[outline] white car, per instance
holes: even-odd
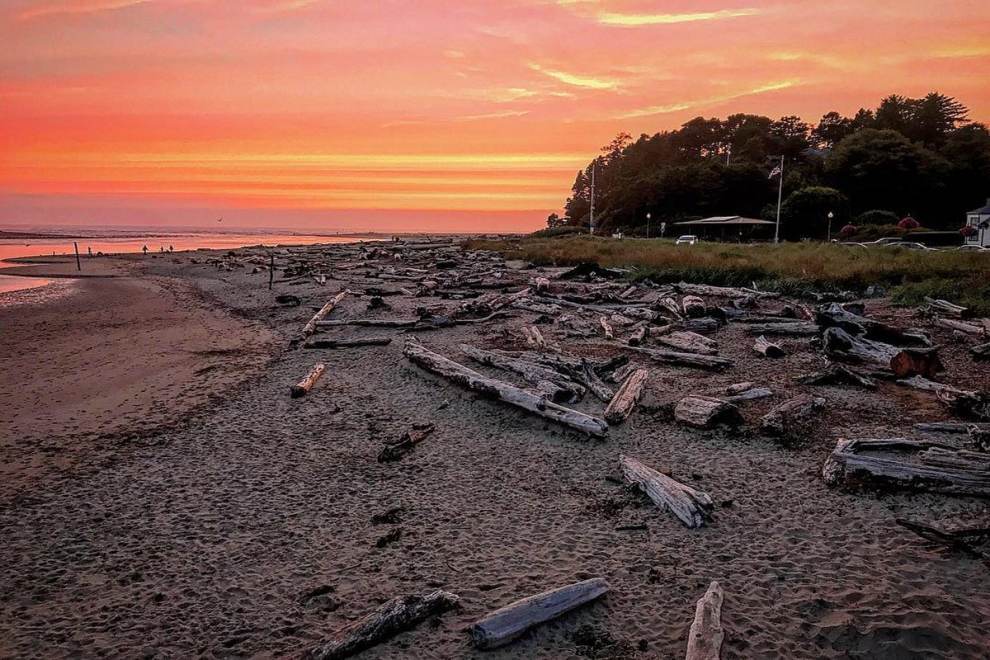
[[[964,245],[954,248],[958,251],[966,251],[985,252],[990,251],[990,249],[979,245],[973,244],[967,244],[969,245]]]
[[[903,242],[889,243],[885,245],[888,247],[898,247],[911,250],[924,251],[937,251],[937,248],[932,248],[917,242],[913,242],[901,241]]]
[[[675,244],[676,245],[684,244],[691,245],[697,244],[698,240],[697,236],[693,235],[682,235],[676,239]]]

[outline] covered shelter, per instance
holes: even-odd
[[[968,212],[966,227],[970,227],[966,234],[966,244],[986,247],[990,247],[990,199],[988,199],[986,206]]]
[[[774,222],[766,220],[737,216],[717,216],[701,219],[674,223],[674,225],[701,237],[725,241],[740,241],[758,239],[768,239],[772,238]]]

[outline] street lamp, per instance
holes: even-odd
[[[834,217],[834,213],[830,210],[827,215],[828,221],[827,242],[830,242],[832,221]]]
[[[646,215],[647,223],[646,238],[649,239],[650,237],[650,230],[651,214],[649,211]]]

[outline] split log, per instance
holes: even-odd
[[[968,314],[968,309],[941,299],[933,299],[925,296],[926,308],[928,312],[960,319],[965,318]]]
[[[673,286],[675,289],[685,293],[703,296],[717,296],[733,298],[742,298],[751,296],[757,298],[776,298],[780,297],[781,293],[760,291],[755,289],[740,287],[725,287],[681,282]]]
[[[862,375],[847,367],[837,364],[831,364],[824,370],[794,378],[799,383],[809,385],[835,385],[842,384],[855,385],[869,389],[876,389],[876,382],[867,376]]]
[[[777,344],[770,342],[765,336],[761,335],[755,341],[753,348],[755,352],[769,358],[778,358],[786,356],[786,351]]]
[[[657,506],[669,510],[686,526],[692,529],[700,527],[709,519],[714,505],[708,494],[694,489],[645,465],[636,459],[620,455],[620,463],[625,479],[641,488]]]
[[[871,483],[917,490],[928,490],[950,494],[990,497],[990,472],[987,468],[987,455],[929,442],[897,438],[893,439],[840,439],[823,466],[822,475],[827,485]],[[950,466],[933,465],[930,455],[926,463],[924,453],[934,448],[957,456]],[[920,462],[905,460],[904,455],[916,457]]]
[[[698,395],[690,395],[681,399],[675,407],[674,416],[676,420],[693,427],[705,429],[722,424],[737,426],[742,423],[742,417],[735,405],[723,399]]]
[[[977,345],[970,347],[970,353],[973,355],[974,359],[983,360],[990,359],[990,343],[985,343],[983,344]]]
[[[706,315],[706,305],[704,300],[697,296],[691,295],[687,295],[682,298],[681,304],[684,311],[684,315],[690,318],[699,318]]]
[[[717,581],[712,581],[705,595],[697,602],[695,617],[690,629],[685,660],[719,660],[721,656],[721,648],[724,638],[724,632],[721,622],[721,609],[723,602],[723,591]]]
[[[716,341],[702,335],[693,332],[685,331],[668,332],[661,332],[651,333],[651,336],[655,336],[658,342],[687,353],[694,353],[702,355],[715,355],[718,351],[718,345]]]
[[[755,335],[773,335],[796,336],[809,336],[817,334],[819,330],[818,326],[812,322],[798,321],[796,322],[760,323],[748,324],[745,329],[748,334]]]
[[[938,400],[960,415],[978,419],[990,419],[990,397],[977,391],[965,390],[941,383],[935,382],[920,376],[896,380],[898,384],[907,386],[926,391],[934,392]]]
[[[301,334],[301,340],[305,340],[315,332],[317,327],[318,322],[322,321],[346,295],[349,291],[345,289],[337,294],[332,298],[322,307],[316,313],[304,327]]]
[[[541,396],[495,379],[487,377],[430,350],[415,342],[411,341],[405,345],[404,352],[406,357],[426,370],[450,380],[462,386],[564,425],[587,433],[595,437],[604,437],[608,429],[607,423],[603,420],[559,405]]]
[[[414,595],[394,598],[381,605],[372,613],[338,631],[330,640],[322,642],[305,653],[304,657],[308,660],[336,660],[350,657],[415,626],[423,620],[458,607],[459,599],[455,594],[438,590],[421,596]]]
[[[610,340],[614,339],[614,332],[608,320],[603,316],[599,318],[599,323],[603,330],[605,339]]]
[[[722,357],[653,349],[638,347],[629,347],[627,348],[647,356],[656,362],[686,366],[712,370],[721,370],[730,367],[734,364],[731,360]]]
[[[627,341],[630,346],[638,346],[642,344],[646,337],[648,332],[647,327],[644,325],[634,330],[630,335]],[[990,347],[990,343],[986,346]]]
[[[478,363],[519,374],[526,381],[536,386],[538,390],[551,400],[557,402],[578,400],[584,396],[586,390],[583,386],[554,370],[533,362],[474,347],[461,343],[458,348],[466,355]]]
[[[356,347],[364,346],[387,345],[392,342],[392,337],[373,337],[333,340],[315,340],[305,343],[303,348],[312,349],[330,349]]]
[[[322,363],[317,363],[310,371],[299,383],[290,387],[290,393],[292,398],[297,398],[306,395],[312,388],[323,374],[326,366]]]
[[[725,401],[734,404],[747,401],[770,397],[774,393],[768,388],[758,388],[754,387],[734,395],[730,395],[723,397]]]
[[[761,418],[761,428],[764,432],[789,441],[799,440],[799,435],[807,432],[811,428],[813,419],[825,406],[825,398],[802,395],[779,404]]]
[[[603,578],[593,578],[545,592],[516,601],[490,613],[470,627],[470,634],[474,645],[480,649],[491,649],[507,644],[522,635],[529,629],[558,617],[580,606],[597,599],[607,593],[610,588]]]
[[[980,336],[986,336],[985,328],[981,325],[973,324],[958,320],[938,318],[934,321],[937,326],[962,332],[969,335]]]
[[[410,452],[415,446],[427,438],[434,432],[435,428],[434,424],[421,424],[419,425],[414,425],[412,429],[406,431],[397,442],[385,446],[379,454],[377,459],[379,463],[398,461],[406,454]]]
[[[644,369],[637,369],[626,378],[608,405],[604,413],[604,419],[610,424],[621,424],[630,414],[641,396],[642,390],[648,376],[648,371]]]

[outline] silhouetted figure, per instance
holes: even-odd
[[[142,249],[143,252],[145,256],[146,256],[148,252],[148,248],[147,245],[144,245]]]

